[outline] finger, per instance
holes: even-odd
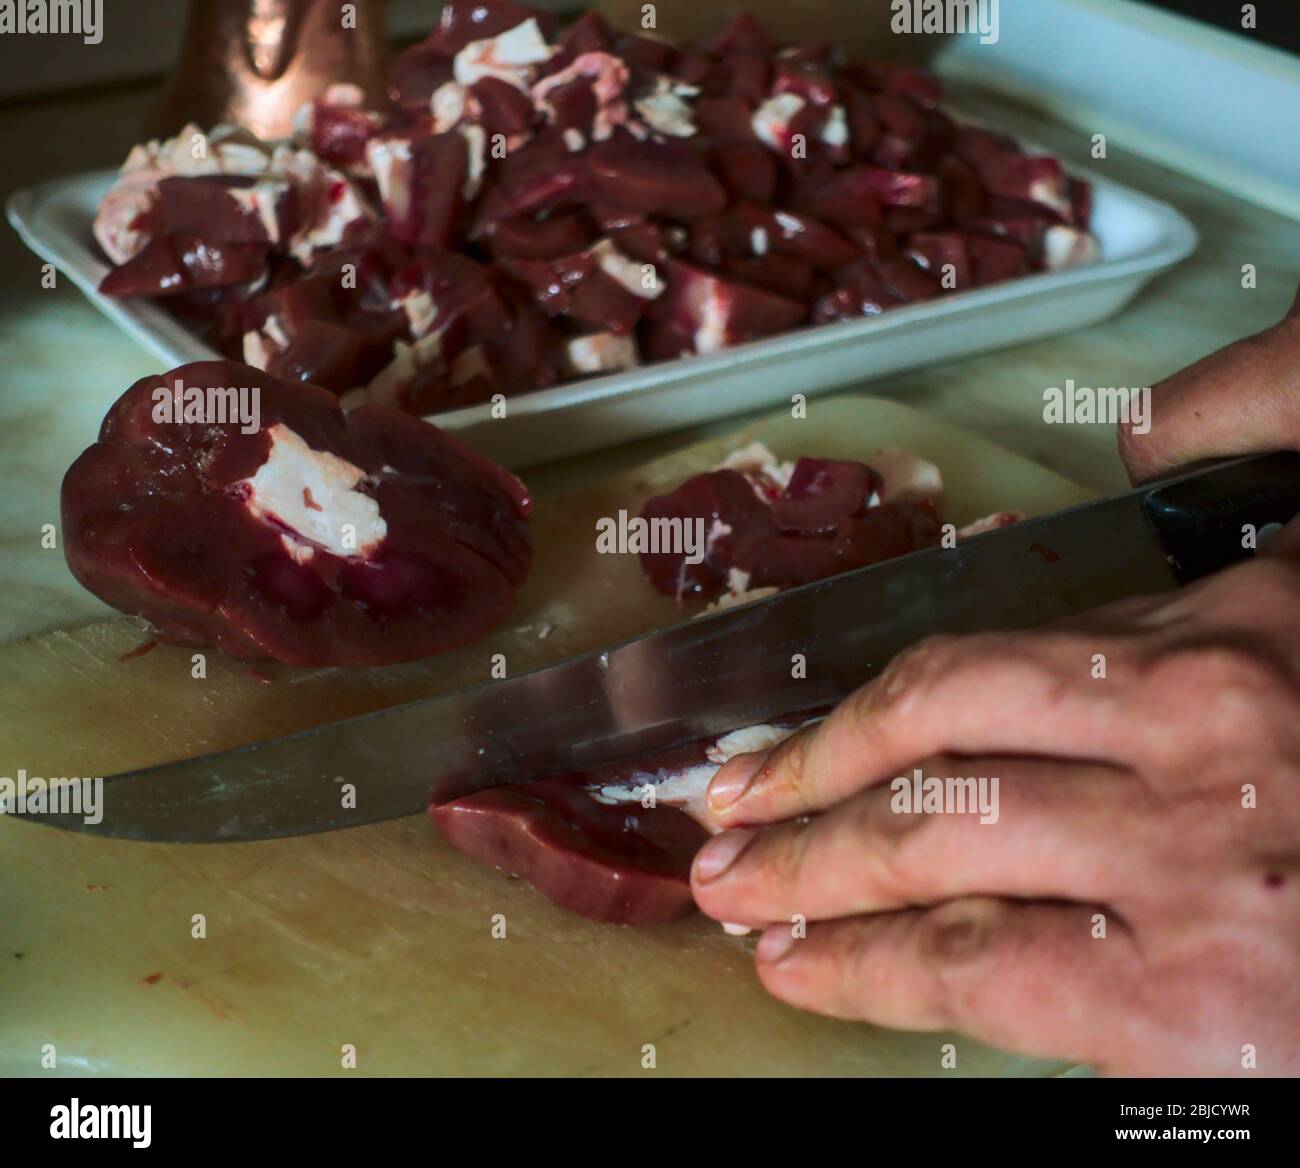
[[[1261,333],[1231,344],[1157,384],[1152,388],[1150,417],[1142,421],[1141,430],[1131,422],[1118,428],[1118,446],[1133,482],[1143,482],[1198,459],[1283,449],[1300,449],[1300,295],[1284,320]]]
[[[1300,560],[1300,515],[1268,541],[1262,549],[1264,555],[1275,558],[1295,561]]]
[[[1129,756],[1135,721],[1123,706],[1121,687],[1101,684],[1092,675],[1093,656],[1106,647],[1097,633],[1060,628],[1027,633],[1000,633],[928,639],[900,654],[878,678],[856,691],[821,722],[789,738],[768,754],[737,756],[720,769],[708,789],[709,811],[722,827],[778,822],[825,808],[874,783],[909,773],[914,761],[938,755],[1025,755],[1087,759],[1123,764]]]
[[[757,927],[776,921],[828,919],[934,903],[976,894],[1109,902],[1122,896],[1132,878],[1128,864],[1152,798],[1133,776],[1108,767],[1051,760],[939,758],[917,769],[929,785],[920,789],[911,777],[864,791],[811,820],[793,821],[762,829],[725,832],[704,846],[692,867],[692,893],[702,911],[717,919]],[[917,805],[915,795],[940,801]]]
[[[1067,1058],[1098,1065],[1130,1038],[1124,1008],[1138,979],[1139,959],[1130,934],[1120,919],[1094,906],[966,899],[933,908],[809,925],[806,939],[795,939],[787,925],[765,931],[755,956],[759,978],[770,993],[793,1006],[823,1014],[904,1030],[955,1030],[998,1047],[1037,1056]]]

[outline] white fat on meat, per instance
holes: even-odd
[[[137,225],[157,201],[159,184],[165,177],[210,175],[255,176],[263,174],[270,164],[270,148],[247,132],[230,126],[219,126],[206,135],[196,125],[187,124],[175,137],[136,145],[129,153],[114,184],[99,205],[92,230],[101,247],[115,264],[123,264],[138,255],[151,240],[151,234]]]
[[[881,479],[881,486],[868,502],[868,506],[889,503],[931,504],[941,515],[944,499],[943,479],[938,466],[910,452],[899,448],[884,448],[863,459]],[[755,442],[730,454],[712,469],[717,470],[735,470],[744,474],[754,482],[756,492],[766,503],[771,500],[763,488],[769,485],[782,492],[788,486],[796,464],[792,461],[782,461],[761,442]]]
[[[412,345],[399,339],[394,342],[393,356],[388,365],[377,374],[365,388],[365,403],[398,406],[402,396],[414,383],[422,370],[442,360],[442,332],[438,331],[417,338]]]
[[[433,130],[435,134],[446,132],[458,124],[471,111],[471,103],[476,105],[468,89],[463,85],[455,81],[448,81],[433,91],[430,100],[430,110],[433,120]]]
[[[781,590],[774,586],[751,588],[751,574],[743,569],[733,567],[728,569],[727,590],[692,619],[697,619],[713,612],[721,611],[757,601],[778,594]]]
[[[640,363],[635,338],[631,335],[619,336],[609,331],[571,338],[565,347],[566,361],[569,371],[574,374],[592,374],[636,368]]]
[[[476,198],[481,188],[486,168],[487,142],[487,133],[481,125],[467,124],[456,128],[467,146],[467,166],[466,177],[462,185],[462,196],[467,202]]]
[[[699,132],[694,120],[694,110],[686,99],[698,95],[698,88],[661,75],[657,77],[653,90],[634,101],[634,107],[644,122],[655,132],[665,136],[688,138]]]
[[[269,242],[279,243],[281,236],[278,210],[281,200],[288,189],[288,182],[270,179],[260,179],[250,187],[242,188],[231,187],[229,191],[230,196],[245,213],[257,216],[261,221]]]
[[[318,547],[342,557],[370,556],[387,535],[387,528],[376,499],[356,489],[366,476],[361,469],[333,453],[313,450],[297,433],[279,422],[267,431],[272,445],[267,459],[252,477],[236,484],[246,492],[246,505],[256,518],[272,520],[286,528],[294,543]]]
[[[205,134],[196,124],[188,123],[171,139],[147,141],[132,148],[122,168],[123,174],[141,171],[154,171],[164,176],[173,175],[188,177],[220,174],[252,177],[268,170],[272,147],[243,128],[222,124]]]
[[[706,762],[665,775],[661,773],[638,772],[627,782],[591,788],[588,792],[595,801],[610,805],[641,803],[645,796],[647,786],[653,786],[655,803],[674,807],[684,811],[709,831],[716,834],[723,829],[709,815],[706,796],[709,783],[722,765],[737,755],[769,750],[791,736],[798,727],[763,724],[734,731],[720,737],[706,750]]]
[[[629,81],[630,73],[627,63],[614,55],[599,51],[592,51],[579,55],[566,67],[540,80],[531,88],[531,97],[535,107],[550,123],[555,121],[555,111],[548,98],[554,90],[581,79],[589,79],[597,107],[592,127],[592,136],[595,141],[608,140],[617,126],[627,123],[628,111],[623,97]],[[575,150],[566,137],[566,143],[571,151]]]
[[[766,100],[755,110],[751,120],[755,133],[762,142],[773,149],[784,151],[787,147],[790,123],[806,106],[806,101],[802,96],[792,93],[782,93]]]
[[[754,484],[756,492],[764,502],[770,502],[769,496],[763,490],[763,479],[781,492],[788,486],[795,467],[795,462],[781,460],[762,442],[755,442],[730,454],[712,469],[717,470],[735,470],[758,482]]]
[[[908,503],[918,505],[930,503],[938,514],[943,514],[944,492],[942,474],[937,466],[911,452],[897,448],[884,448],[864,459],[882,480],[878,493],[880,503]]]
[[[484,78],[496,78],[527,93],[535,67],[549,60],[558,49],[547,43],[535,18],[530,19],[494,37],[468,43],[453,59],[453,74],[456,82],[467,87]]]
[[[627,256],[609,238],[603,238],[590,248],[590,253],[602,271],[630,293],[640,299],[653,300],[662,295],[666,289],[656,278],[646,285],[644,265]]]
[[[465,384],[477,378],[481,378],[491,383],[495,383],[495,378],[487,359],[482,345],[474,345],[465,349],[452,360],[449,372],[449,383],[454,388]]]
[[[245,363],[263,371],[267,370],[272,359],[289,347],[289,340],[278,317],[272,314],[263,323],[261,328],[248,331],[243,336],[242,347]]]
[[[418,289],[412,291],[395,301],[394,306],[399,308],[404,312],[408,319],[412,335],[418,338],[427,335],[432,329],[439,311],[429,292]]]
[[[410,139],[398,137],[370,139],[366,145],[367,162],[375,178],[381,200],[387,208],[390,218],[404,220],[409,213],[410,203],[412,152]]]
[[[837,105],[832,106],[826,121],[823,126],[820,135],[823,143],[833,148],[837,148],[847,146],[849,141],[849,131],[846,113],[844,107]]]
[[[1072,203],[1064,183],[1060,178],[1055,176],[1041,178],[1031,182],[1028,187],[1028,199],[1054,210],[1061,218],[1069,218],[1073,212]]]
[[[282,146],[277,148],[272,158],[270,169],[274,176],[286,179],[296,187],[303,222],[287,241],[289,253],[305,266],[317,251],[337,246],[351,225],[369,220],[370,214],[352,182],[340,172],[326,165],[310,150]]]
[[[1043,241],[1044,266],[1050,271],[1058,271],[1096,263],[1102,258],[1097,240],[1090,233],[1065,225],[1053,225],[1046,230]]]
[[[1026,518],[1025,513],[1020,511],[1001,511],[978,519],[958,529],[955,536],[959,539],[964,539],[979,535],[1021,522]]]
[[[642,805],[648,786],[653,787],[655,804],[670,806],[683,811],[713,835],[723,830],[709,815],[707,800],[707,788],[712,779],[726,762],[738,755],[770,750],[795,733],[801,727],[760,724],[731,732],[719,738],[706,751],[707,762],[668,774],[639,773],[632,777],[632,785],[618,784],[589,789],[588,794],[598,802],[609,805],[633,804]],[[721,926],[729,935],[744,936],[753,930],[748,926],[724,921]]]
[[[716,279],[710,277],[705,280],[704,292],[697,305],[699,324],[692,338],[696,353],[705,354],[719,351],[729,346],[729,327],[732,303],[724,293],[722,283]]]

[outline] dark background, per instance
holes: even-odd
[[[1234,0],[1146,0],[1152,6],[1166,9],[1241,35],[1266,42],[1295,54],[1300,54],[1300,0],[1256,0],[1256,29],[1246,33],[1241,26],[1241,4]]]

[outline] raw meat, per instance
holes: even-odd
[[[940,468],[908,451],[891,448],[876,452],[867,463],[809,458],[784,463],[759,443],[734,453],[713,470],[691,478],[670,494],[649,499],[641,514],[647,521],[701,523],[706,547],[702,562],[690,565],[684,552],[660,551],[642,553],[642,563],[649,582],[660,592],[678,599],[692,597],[707,600],[710,611],[762,599],[779,591],[929,547],[941,541],[944,497]],[[959,540],[1022,521],[1024,513],[1005,511],[977,520],[953,533]]]
[[[246,365],[207,361],[137,381],[109,411],[96,442],[70,467],[62,488],[63,531],[68,564],[80,583],[115,608],[149,621],[161,639],[194,646],[214,645],[243,659],[269,658],[304,666],[389,664],[424,657],[471,642],[504,619],[529,571],[532,553],[527,518],[532,502],[520,481],[429,424],[384,406],[368,406],[344,415],[335,396],[314,385],[281,381]]]
[[[154,297],[223,352],[284,378],[310,380],[338,394],[349,408],[368,400],[430,414],[652,361],[704,354],[805,326],[869,317],[954,292],[1096,261],[1100,250],[1089,230],[1091,192],[1053,157],[1027,155],[1013,139],[947,116],[937,81],[912,67],[836,59],[826,47],[776,46],[750,17],[740,17],[708,44],[691,47],[620,32],[590,12],[560,36],[549,14],[500,0],[445,4],[437,29],[393,64],[388,108],[367,110],[355,85],[336,85],[302,108],[291,142],[266,143],[232,127],[186,128],[174,139],[135,147],[100,209],[94,233],[114,266],[101,286],[112,297]],[[479,309],[492,300],[493,327],[461,301],[467,281],[428,285],[428,270],[458,263],[475,272]],[[409,298],[419,282],[431,304]]]
[[[795,731],[797,721],[778,725],[753,727],[660,753],[652,758],[587,772],[498,787],[460,798],[432,800],[429,812],[440,835],[456,850],[530,881],[548,900],[592,920],[625,925],[649,925],[679,919],[696,911],[688,882],[693,855],[715,829],[710,823],[705,804],[706,787],[723,762],[736,754],[771,747]]]
[[[707,546],[701,563],[690,564],[684,551],[645,552],[642,556],[643,569],[655,589],[674,598],[696,597],[724,607],[934,545],[941,536],[942,482],[936,467],[904,451],[885,450],[867,463],[809,458],[784,463],[758,443],[732,455],[717,468],[689,479],[672,493],[648,500],[641,514],[650,524],[677,521],[702,525]]]

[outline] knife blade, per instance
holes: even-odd
[[[726,610],[534,672],[344,720],[278,739],[106,778],[98,824],[72,813],[26,815],[37,823],[115,837],[163,842],[233,842],[337,830],[422,812],[430,799],[595,767],[763,721],[832,705],[877,673],[897,652],[926,635],[1030,627],[1129,596],[1163,591],[1245,556],[1239,528],[1285,522],[1300,511],[1300,454],[1279,454],[1232,461],[943,547],[933,548],[778,594],[759,603]]]

